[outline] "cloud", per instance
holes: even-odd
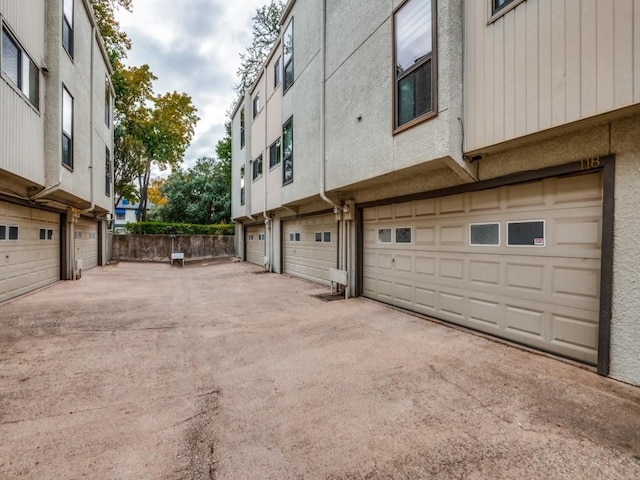
[[[224,126],[227,111],[235,97],[232,87],[237,81],[235,75],[239,65],[239,55],[251,41],[251,20],[258,8],[270,0],[186,0],[179,2],[172,0],[134,0],[132,13],[122,11],[118,12],[118,21],[134,43],[126,61],[130,65],[148,64],[158,79],[154,85],[156,93],[175,91],[186,93],[191,96],[200,118],[192,144],[185,154],[185,167],[191,167],[200,156],[215,157],[215,144],[225,135]]]

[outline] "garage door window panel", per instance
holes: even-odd
[[[500,225],[499,221],[494,223],[484,223],[470,224],[469,233],[469,242],[471,246],[500,246]]]
[[[9,234],[8,239],[11,240],[18,240],[19,238],[19,227],[15,226],[10,226],[9,229]]]
[[[392,242],[392,229],[390,228],[383,228],[378,230],[377,234],[378,233],[377,237],[378,239],[378,243],[387,244],[393,243]]]
[[[412,233],[412,227],[399,227],[395,229],[395,244],[413,244]]]
[[[0,240],[6,240],[6,236],[7,232],[6,226],[2,225],[0,225]]]
[[[545,237],[545,224],[544,220],[536,220],[532,221],[519,221],[507,222],[507,246],[526,247],[544,247],[546,242]]]

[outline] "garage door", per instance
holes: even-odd
[[[251,263],[261,266],[264,266],[265,248],[266,243],[265,238],[265,225],[259,225],[257,226],[250,226],[245,229],[246,235],[245,243],[246,247],[246,260]]]
[[[60,215],[56,213],[0,202],[0,302],[8,300],[17,296],[58,281],[60,277]]]
[[[293,275],[324,284],[330,285],[328,270],[337,266],[337,251],[338,245],[337,226],[334,214],[330,214],[285,221],[283,229],[284,253],[284,273]]]
[[[80,218],[75,228],[75,236],[76,260],[82,260],[82,270],[86,271],[98,265],[98,222],[96,221]]]
[[[585,362],[593,364],[597,362],[602,214],[602,180],[600,172],[546,180],[451,196],[369,208],[364,209],[363,256],[363,292],[365,296]]]

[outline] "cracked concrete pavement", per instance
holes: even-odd
[[[164,264],[119,263],[87,272],[81,281],[62,283],[0,306],[0,478],[51,479],[493,479],[584,478],[623,479],[640,478],[640,389],[598,376],[592,371],[423,319],[362,298],[327,302],[313,296],[329,289],[286,276],[260,273],[255,265],[220,261],[175,267]]]

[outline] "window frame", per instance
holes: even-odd
[[[294,18],[291,18],[283,32],[282,41],[282,49],[283,77],[282,81],[283,85],[283,95],[289,90],[295,81],[294,54],[295,50],[294,43]],[[286,58],[287,38],[289,28],[291,28],[291,51],[288,59]],[[291,65],[290,78],[288,82],[287,69]]]
[[[255,181],[254,182],[262,177],[264,173],[264,169],[263,156],[261,153],[256,159],[252,161],[252,181]]]
[[[252,118],[255,119],[258,115],[260,112],[260,93],[258,90],[252,100]]]
[[[242,107],[240,113],[240,147],[243,148],[245,147],[245,126],[246,122],[245,113],[245,109],[246,108]]]
[[[294,180],[294,136],[293,115],[283,124],[282,131],[282,140],[281,144],[282,154],[282,174],[283,186],[291,184]],[[291,133],[290,132],[291,139],[291,151],[289,155],[285,156],[285,129],[290,125]],[[287,163],[290,162],[291,166],[291,178],[287,179],[286,177],[287,173]]]
[[[406,5],[413,0],[404,0],[392,11],[392,42],[393,102],[392,126],[394,135],[437,116],[438,114],[438,74],[437,51],[437,0],[426,0],[431,2],[431,22],[432,46],[430,54],[425,55],[424,59],[419,63],[414,65],[399,77],[396,71],[396,67],[397,63],[396,58],[396,14]],[[414,72],[420,67],[426,64],[431,59],[431,110],[415,117],[401,125],[398,124],[399,118],[399,109],[398,86],[399,81],[405,78],[410,74]]]
[[[74,131],[74,98],[64,84],[62,88],[61,129],[62,136],[61,143],[61,153],[63,166],[73,171],[74,159],[74,147],[73,143]],[[71,132],[65,132],[65,91],[71,100]],[[65,138],[68,138],[69,144],[69,163],[65,163],[64,146]]]
[[[40,95],[41,91],[40,78],[40,68],[19,41],[14,33],[8,25],[3,19],[0,23],[0,74],[10,85],[36,112],[40,113]],[[16,81],[10,76],[11,72],[4,71],[4,62],[3,60],[5,36],[15,47],[17,51],[17,62]],[[27,78],[25,83],[25,74],[26,72]],[[27,66],[24,62],[28,62]]]
[[[105,196],[110,197],[111,195],[111,157],[111,153],[108,147],[109,146],[105,146]]]
[[[497,221],[492,222],[475,222],[469,224],[469,246],[474,247],[501,247],[501,237],[502,229],[501,222]],[[498,225],[498,244],[490,244],[472,243],[472,226],[487,226],[490,225]]]
[[[240,205],[243,206],[245,205],[245,167],[243,164],[240,169]]]
[[[74,59],[74,27],[75,5],[75,0],[62,0],[62,44],[64,49],[72,60]],[[66,3],[67,1],[71,2],[71,19],[68,19],[65,11]],[[68,28],[69,35],[68,36],[68,45],[66,44],[65,39],[65,27]]]
[[[20,229],[18,225],[8,225],[7,228],[7,233],[6,237],[8,241],[18,241],[20,238]],[[13,239],[12,237],[14,233],[15,231],[15,236]]]
[[[118,221],[122,221],[126,220],[126,212],[124,213],[120,212],[116,212],[115,215],[115,220]]]
[[[7,240],[8,230],[8,229],[7,225],[2,224],[1,226],[0,224],[0,241],[3,241]]]
[[[274,74],[273,78],[274,86],[274,90],[281,84],[282,80],[282,71],[281,64],[282,56],[279,56],[276,60],[274,64]]]
[[[495,5],[495,0],[489,0],[488,5],[488,16],[487,25],[488,25],[496,21],[496,20],[515,8],[526,0],[508,0],[503,6],[496,8]]]
[[[282,146],[281,137],[278,137],[269,147],[269,168],[270,170],[276,167],[281,163],[282,159]],[[273,160],[273,150],[275,146],[277,153],[277,158],[275,162]]]
[[[506,247],[513,248],[543,248],[547,247],[547,223],[545,219],[531,219],[529,220],[514,220],[506,222],[506,238],[505,243]],[[510,243],[509,226],[513,224],[525,224],[527,223],[542,223],[542,244],[514,244]]]
[[[108,75],[105,75],[105,125],[110,129],[112,124],[111,117],[111,91],[109,79]]]

